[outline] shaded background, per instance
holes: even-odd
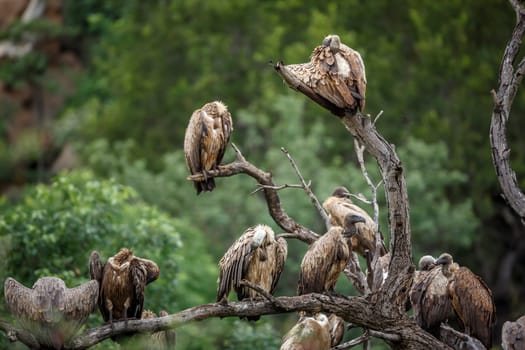
[[[133,249],[137,255],[155,260],[161,268],[161,278],[148,287],[145,307],[157,312],[163,308],[171,312],[215,300],[217,262],[231,243],[249,226],[264,222],[280,232],[269,216],[262,196],[249,194],[256,188],[252,179],[244,176],[218,179],[215,191],[196,196],[187,176],[182,149],[184,131],[192,111],[217,98],[227,104],[234,120],[233,139],[248,160],[272,174],[277,184],[299,182],[279,147],[287,147],[321,201],[338,185],[345,185],[353,192],[371,196],[356,163],[352,139],[335,117],[286,86],[273,70],[271,62],[297,63],[307,61],[312,49],[329,33],[338,33],[343,42],[360,52],[366,64],[368,83],[366,112],[373,117],[383,110],[376,127],[396,148],[405,167],[410,201],[414,263],[424,254],[452,253],[456,260],[481,275],[493,291],[497,306],[498,335],[503,322],[525,314],[525,258],[524,227],[502,199],[493,168],[488,135],[492,106],[490,90],[496,86],[500,59],[514,25],[514,12],[508,3],[493,0],[423,1],[274,1],[237,0],[219,3],[209,1],[49,0],[40,18],[26,23],[23,19],[29,0],[0,0],[0,40],[19,49],[30,43],[26,54],[14,57],[0,44],[0,224],[0,258],[6,262],[0,277],[11,276],[30,286],[39,276],[54,275],[64,278],[70,287],[87,280],[87,259],[94,248],[106,259],[124,245]],[[295,314],[265,317],[255,325],[230,319],[204,321],[178,329],[178,342],[183,349],[249,349],[278,348],[281,337],[296,320]],[[525,188],[524,95],[517,94],[508,130],[512,165]],[[297,221],[322,234],[324,224],[305,195],[299,190],[280,191],[285,209]],[[302,255],[308,249],[303,242],[289,241],[290,253],[276,295],[294,295]],[[384,193],[379,193],[382,233],[387,233]],[[347,294],[355,293],[349,282],[342,278],[336,289]],[[367,165],[374,182],[381,180],[374,162]],[[93,314],[89,326],[101,323],[101,317]],[[110,340],[96,347],[115,348]],[[224,161],[234,160],[229,148]],[[1,318],[9,317],[1,304]],[[374,341],[374,348],[383,348],[381,341]]]

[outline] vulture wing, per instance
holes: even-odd
[[[254,233],[253,228],[248,228],[234,243],[226,252],[219,262],[219,273],[217,297],[217,301],[227,300],[228,295],[233,285],[235,287],[240,287],[239,282],[243,279],[248,267],[248,265],[252,255],[251,243]]]
[[[284,267],[285,262],[287,257],[288,249],[286,240],[281,237],[276,240],[274,244],[275,254],[275,259],[273,264],[274,266],[273,278],[270,290],[270,295],[274,292]]]
[[[326,234],[322,236],[311,245],[304,256],[302,261],[297,293],[299,295],[315,292],[323,292],[334,288],[339,275],[344,269],[350,256],[350,251],[342,235],[343,229],[338,226],[333,226]]]
[[[496,320],[495,316],[496,312],[494,303],[492,293],[483,280],[466,267],[461,267],[455,271],[452,279],[449,285],[449,292],[452,298],[452,305],[456,313],[463,323],[466,333],[477,338],[489,349],[492,344],[492,329]]]
[[[97,251],[93,251],[90,256],[89,263],[89,271],[91,280],[96,280],[100,285],[102,281],[104,264],[102,264],[100,256],[98,252]]]

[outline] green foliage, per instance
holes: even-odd
[[[269,323],[263,321],[252,324],[238,320],[234,322],[233,332],[230,337],[225,343],[224,349],[231,350],[271,349],[277,349],[280,345],[281,338],[271,326]]]

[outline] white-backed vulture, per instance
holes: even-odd
[[[365,106],[366,84],[367,84],[364,63],[359,53],[346,45],[342,43],[338,35],[329,35],[324,38],[322,45],[315,48],[312,53],[309,62],[300,64],[294,64],[286,65],[286,68],[298,79],[309,87],[321,98],[341,109],[345,110],[349,110],[354,113],[358,110],[363,111]]]
[[[328,318],[323,313],[319,313],[312,317],[301,317],[298,321],[283,338],[283,341],[280,350],[329,350],[331,347],[331,343],[329,330],[330,326]]]
[[[184,146],[184,152],[187,167],[192,175],[202,173],[205,178],[205,181],[194,181],[194,186],[198,194],[202,191],[212,191],[215,187],[215,182],[213,177],[208,177],[207,171],[216,169],[222,160],[228,144],[233,127],[231,115],[226,106],[221,101],[215,101],[206,104],[201,108],[194,111],[191,117],[185,133]]]
[[[259,225],[249,228],[238,238],[219,261],[219,272],[217,296],[217,302],[226,302],[232,286],[235,291],[239,300],[248,299],[257,299],[260,295],[254,290],[240,283],[244,279],[260,287],[271,294],[274,292],[285,262],[287,255],[287,242],[283,237],[275,239],[274,231],[268,225]],[[247,317],[248,320],[259,320],[258,316]]]
[[[350,198],[350,193],[346,188],[341,186],[336,188],[330,197],[323,202],[323,207],[329,214],[330,220],[332,225],[341,226],[350,233],[350,239],[351,249],[366,258],[368,250],[373,255],[375,251],[376,243],[375,235],[378,228],[376,224],[366,211],[354,204]],[[358,215],[364,218],[366,222],[354,224],[349,224],[345,223],[345,218],[352,215]],[[380,252],[380,257],[387,252],[383,242],[383,246]],[[349,231],[356,229],[355,234]]]
[[[176,345],[176,333],[175,329],[170,329],[168,330],[160,331],[151,333],[146,336],[141,334],[140,338],[142,348],[146,350],[163,350],[174,349]],[[156,314],[149,310],[143,310],[142,315],[142,319],[146,319],[157,318]],[[164,310],[159,312],[159,317],[168,316],[168,312]]]
[[[522,316],[514,322],[507,321],[503,324],[502,331],[502,344],[503,350],[516,350],[525,349],[525,316]]]
[[[42,348],[62,349],[64,344],[74,336],[87,318],[96,308],[99,289],[98,281],[90,281],[74,288],[67,288],[63,280],[53,277],[44,277],[37,280],[31,289],[24,286],[12,278],[7,278],[4,285],[4,294],[7,308],[16,319],[20,327],[33,335]]]
[[[469,269],[465,267],[460,267],[454,262],[451,254],[444,253],[436,260],[436,264],[442,265],[443,274],[449,279],[448,290],[451,300],[453,309],[461,322],[465,333],[479,339],[490,350],[492,343],[492,330],[496,320],[496,311],[491,291],[483,280]]]
[[[350,251],[344,236],[344,229],[339,226],[332,226],[325,234],[311,244],[304,256],[301,265],[301,270],[298,284],[297,293],[299,295],[316,292],[321,293],[329,291],[333,292],[339,275],[344,269],[348,262],[350,257]],[[354,214],[352,221],[355,223],[364,222],[364,218]]]
[[[118,253],[108,259],[106,263],[102,265],[98,252],[94,251],[91,254],[89,263],[91,279],[97,280],[100,284],[99,303],[99,308],[104,320],[111,323],[115,320],[119,320],[131,318],[140,319],[142,314],[146,285],[154,281],[159,277],[160,271],[156,263],[150,260],[141,258],[134,256],[133,251],[123,247]]]
[[[414,318],[416,322],[422,328],[437,336],[439,335],[439,330],[441,323],[446,321],[452,313],[452,306],[448,291],[448,278],[443,274],[441,266],[435,266],[435,259],[429,255],[424,255],[419,262],[419,270],[415,272],[413,283],[409,295],[410,300],[414,314]]]

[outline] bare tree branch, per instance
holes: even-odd
[[[494,106],[491,120],[490,131],[490,140],[492,148],[492,153],[493,161],[497,176],[504,196],[507,202],[520,217],[525,225],[525,195],[519,187],[515,173],[512,169],[510,163],[510,149],[506,137],[506,125],[510,115],[512,104],[525,72],[525,59],[524,57],[514,69],[514,63],[520,50],[525,29],[525,10],[521,2],[516,0],[509,0],[516,13],[516,24],[510,39],[505,50],[499,72],[499,85],[497,91],[492,91],[494,99]]]
[[[290,87],[301,92],[340,118],[347,129],[367,150],[377,161],[384,183],[389,215],[390,245],[391,258],[388,276],[383,286],[383,292],[378,297],[378,306],[385,314],[396,315],[401,318],[407,317],[404,313],[404,306],[414,270],[411,251],[411,237],[407,189],[402,165],[394,149],[377,131],[370,118],[359,113],[353,114],[349,111],[345,111],[318,96],[313,90],[290,72],[282,62],[278,62],[275,66],[276,70]]]
[[[356,253],[352,251],[350,255],[349,261],[343,272],[346,276],[352,283],[358,292],[362,295],[369,295],[370,291],[369,287],[366,281],[366,277],[362,271],[360,267],[359,261]]]
[[[32,334],[24,330],[12,325],[4,320],[0,320],[0,330],[5,332],[10,342],[14,342],[19,341],[27,346],[31,349],[39,349],[40,346]]]
[[[370,336],[366,330],[362,335],[356,338],[332,348],[334,350],[344,350],[349,349],[365,342],[369,340]]]
[[[208,176],[219,177],[227,177],[239,174],[245,174],[255,179],[260,185],[265,186],[263,190],[270,214],[276,223],[285,231],[296,235],[295,237],[309,244],[316,240],[320,235],[299,224],[286,213],[282,206],[277,192],[276,187],[271,174],[261,170],[246,160],[235,144],[231,144],[236,153],[236,161],[225,165],[221,165],[215,170],[206,171]],[[203,174],[194,174],[186,178],[189,180],[204,180]]]
[[[386,316],[378,318],[370,317],[376,307],[363,297],[349,297],[337,295],[329,295],[313,293],[294,297],[275,297],[273,301],[245,301],[225,303],[215,303],[196,306],[165,317],[137,320],[120,321],[90,329],[75,337],[66,345],[65,349],[85,349],[113,336],[146,332],[155,332],[179,327],[190,322],[199,321],[212,317],[241,317],[303,311],[333,313],[341,317],[346,321],[368,328],[373,336],[383,335],[382,338],[388,339],[404,349],[420,349],[424,346],[434,349],[451,349],[424,331],[408,318],[399,319]],[[0,329],[6,332],[15,328],[4,322],[0,322]]]
[[[285,148],[281,148],[281,151],[286,155],[295,171],[299,178],[303,186],[304,191],[305,191],[322,218],[324,220],[327,231],[330,229],[331,225],[329,218],[326,212],[317,198],[312,191],[310,187],[310,181],[307,185],[296,163],[289,153]]]

